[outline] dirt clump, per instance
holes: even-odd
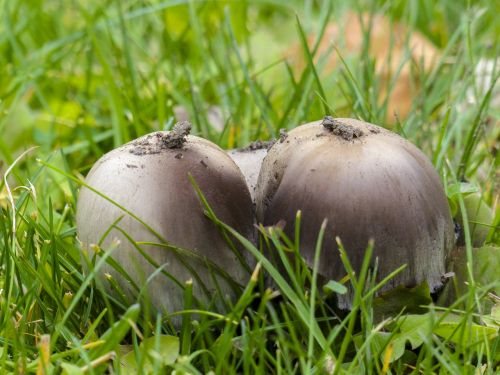
[[[359,138],[363,135],[363,131],[351,125],[345,124],[334,118],[330,116],[325,116],[322,122],[323,127],[330,131],[334,134],[344,139],[344,140],[351,141],[355,138]]]
[[[182,147],[186,140],[186,138],[189,134],[191,130],[192,126],[189,121],[181,121],[175,125],[173,129],[167,135],[163,137],[163,142],[165,146],[170,149],[177,149]]]
[[[264,149],[269,149],[275,142],[274,140],[268,141],[257,140],[252,142],[247,146],[238,150],[238,151],[243,152],[247,152]]]
[[[279,134],[279,142],[282,143],[285,141],[288,136],[288,134],[286,130],[284,129],[280,129]]]
[[[178,122],[170,132],[158,132],[150,134],[142,138],[136,140],[131,143],[132,147],[129,151],[131,153],[138,156],[154,154],[158,154],[165,150],[174,149],[181,149],[186,141],[192,127],[191,123],[187,121]],[[183,156],[180,153],[175,156],[179,159]]]

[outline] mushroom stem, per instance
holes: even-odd
[[[176,123],[172,131],[171,131],[164,137],[163,142],[166,147],[170,149],[175,149],[182,148],[183,144],[186,142],[186,138],[189,134],[193,125],[188,121],[182,121],[177,123]]]
[[[351,125],[345,124],[334,118],[330,116],[325,116],[321,124],[328,130],[334,134],[341,137],[345,140],[351,141],[354,138],[358,138],[363,135],[363,131]]]

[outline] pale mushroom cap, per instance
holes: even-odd
[[[194,136],[188,136],[182,148],[172,149],[163,147],[162,140],[168,132],[158,132],[150,134],[110,152],[101,158],[92,169],[85,180],[87,184],[129,210],[143,220],[172,245],[189,250],[198,255],[206,258],[228,273],[235,282],[244,286],[249,279],[249,275],[216,227],[204,213],[204,208],[188,177],[188,173],[192,175],[213,210],[220,219],[248,238],[254,234],[252,203],[243,175],[226,153],[214,144]],[[150,230],[107,200],[86,188],[82,188],[78,201],[77,214],[78,237],[82,241],[84,249],[98,242],[115,221],[123,216],[117,225],[137,242],[161,242]],[[184,260],[196,270],[201,282],[184,267],[173,250],[153,245],[141,245],[144,251],[182,284],[189,279],[193,279],[194,295],[201,300],[208,301],[216,295],[216,287],[204,262],[193,257]],[[134,247],[124,234],[118,229],[112,229],[105,239],[102,248],[107,249],[114,238],[120,239],[120,245],[111,255],[127,271],[135,282],[140,284],[156,270]],[[153,304],[159,310],[175,311],[183,309],[183,290],[159,272],[151,281],[147,288]],[[130,295],[134,294],[126,281],[107,265],[99,273],[110,273]],[[235,297],[234,292],[222,277],[217,277],[223,294]],[[248,254],[243,255],[250,266],[254,263]],[[204,287],[208,290],[208,295],[202,291]]]
[[[251,195],[253,200],[255,192],[258,178],[263,160],[267,153],[267,148],[254,149],[256,150],[248,149],[237,149],[228,151],[228,154],[237,165],[240,169],[244,176]]]
[[[370,237],[375,240],[374,256],[379,258],[379,275],[385,276],[406,262],[408,267],[386,285],[385,290],[401,284],[409,286],[418,284],[426,280],[433,291],[441,285],[441,276],[445,271],[445,257],[454,245],[454,228],[447,201],[438,175],[424,154],[410,143],[397,135],[377,126],[352,119],[335,119],[340,123],[363,133],[360,137],[349,140],[324,128],[319,121],[301,126],[289,132],[288,138],[281,143],[277,142],[269,151],[263,163],[256,193],[257,218],[265,225],[272,225],[282,220],[286,221],[285,231],[290,237],[294,232],[294,222],[297,211],[302,210],[301,231],[301,252],[309,265],[313,264],[314,250],[320,227],[324,219],[329,219],[319,266],[319,273],[327,279],[339,279],[346,273],[340,260],[335,238],[339,236],[355,269],[359,271]]]

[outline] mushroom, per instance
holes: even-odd
[[[454,245],[454,226],[445,194],[438,175],[424,154],[413,145],[396,134],[375,125],[352,119],[334,118],[328,116],[322,121],[316,121],[293,129],[284,141],[275,143],[264,160],[259,177],[255,197],[258,221],[267,226],[285,222],[284,233],[291,237],[295,231],[294,224],[297,211],[301,209],[300,248],[301,254],[309,266],[313,264],[316,241],[322,222],[327,219],[328,223],[320,256],[318,274],[327,280],[341,278],[345,273],[335,240],[337,236],[341,239],[355,271],[359,271],[369,239],[374,239],[374,258],[378,256],[378,275],[380,279],[404,264],[408,267],[387,283],[380,291],[385,291],[399,285],[412,286],[427,281],[433,292],[442,286],[441,276],[445,273],[445,259]],[[350,296],[339,298],[339,308],[350,308]]]
[[[271,141],[255,141],[248,146],[243,148],[235,149],[228,151],[228,155],[230,156],[240,169],[245,177],[245,179],[251,195],[253,199],[262,162],[267,153],[268,148],[272,146],[273,142]]]
[[[193,295],[202,303],[215,302],[221,307],[223,298],[236,296],[240,286],[245,285],[250,276],[249,271],[254,262],[248,253],[233,250],[217,227],[204,213],[204,207],[189,178],[190,174],[218,218],[248,238],[254,235],[252,201],[242,173],[228,155],[216,145],[199,137],[188,135],[191,126],[187,121],[176,124],[173,131],[151,133],[114,150],[103,156],[90,171],[85,181],[92,189],[82,187],[77,204],[77,231],[85,252],[104,238],[102,245],[104,249],[111,247],[113,239],[119,239],[119,246],[111,255],[114,260],[130,277],[133,284],[107,263],[99,271],[99,277],[111,275],[128,297],[137,297],[137,288],[131,287],[135,282],[140,288],[157,268],[138,251],[137,246],[166,272],[157,272],[151,279],[146,288],[153,306],[158,310],[172,312],[183,309],[183,285],[188,279],[193,279]],[[125,208],[127,212],[95,192],[95,190]],[[105,282],[107,289],[113,291],[110,283]],[[185,250],[182,254],[171,246]]]

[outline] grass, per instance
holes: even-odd
[[[94,373],[164,373],[165,369],[179,373],[466,373],[495,374],[500,370],[499,305],[500,280],[494,267],[500,247],[498,87],[498,65],[494,64],[490,82],[485,83],[475,72],[476,64],[499,55],[498,5],[488,0],[354,1],[339,2],[299,1],[95,1],[81,2],[0,0],[0,219],[0,367],[3,373],[71,374]],[[236,243],[240,243],[259,261],[247,285],[242,286],[240,297],[224,315],[202,308],[193,296],[193,285],[182,281],[185,299],[180,328],[175,330],[169,316],[156,314],[146,305],[128,304],[106,291],[96,275],[110,257],[114,247],[101,249],[104,257],[91,259],[87,270],[82,265],[75,221],[76,200],[84,177],[96,160],[109,150],[149,131],[171,129],[180,110],[187,112],[196,133],[226,148],[244,146],[253,140],[277,137],[281,128],[291,128],[327,114],[359,118],[394,129],[419,146],[429,156],[442,178],[454,217],[463,219],[462,272],[451,283],[461,292],[454,299],[433,301],[425,284],[405,293],[411,302],[403,312],[396,297],[391,314],[382,313],[375,293],[388,278],[378,282],[370,265],[371,246],[367,249],[364,267],[356,274],[350,265],[348,249],[341,251],[347,277],[323,285],[314,267],[310,270],[298,256],[290,263],[284,253],[299,253],[298,238],[286,238],[279,228],[264,232],[257,247],[224,224],[206,207],[210,218]],[[419,89],[408,117],[395,119],[377,94],[383,87],[365,43],[358,59],[345,55],[340,47],[320,54],[317,43],[310,48],[306,37],[312,30],[322,35],[328,22],[339,20],[344,9],[382,13],[422,33],[441,49],[441,57],[432,70],[418,74]],[[284,49],[298,44],[305,61],[303,72],[283,59]],[[348,284],[355,293],[351,312],[338,311],[335,306],[336,295],[345,293]],[[327,60],[336,54],[341,59],[335,70],[328,74]],[[486,247],[479,239],[477,224],[486,224]],[[279,267],[264,256],[266,248],[277,254]],[[266,289],[264,278],[273,278],[276,288]],[[221,118],[214,121],[210,107],[216,106]],[[412,61],[413,73],[422,62]]]

